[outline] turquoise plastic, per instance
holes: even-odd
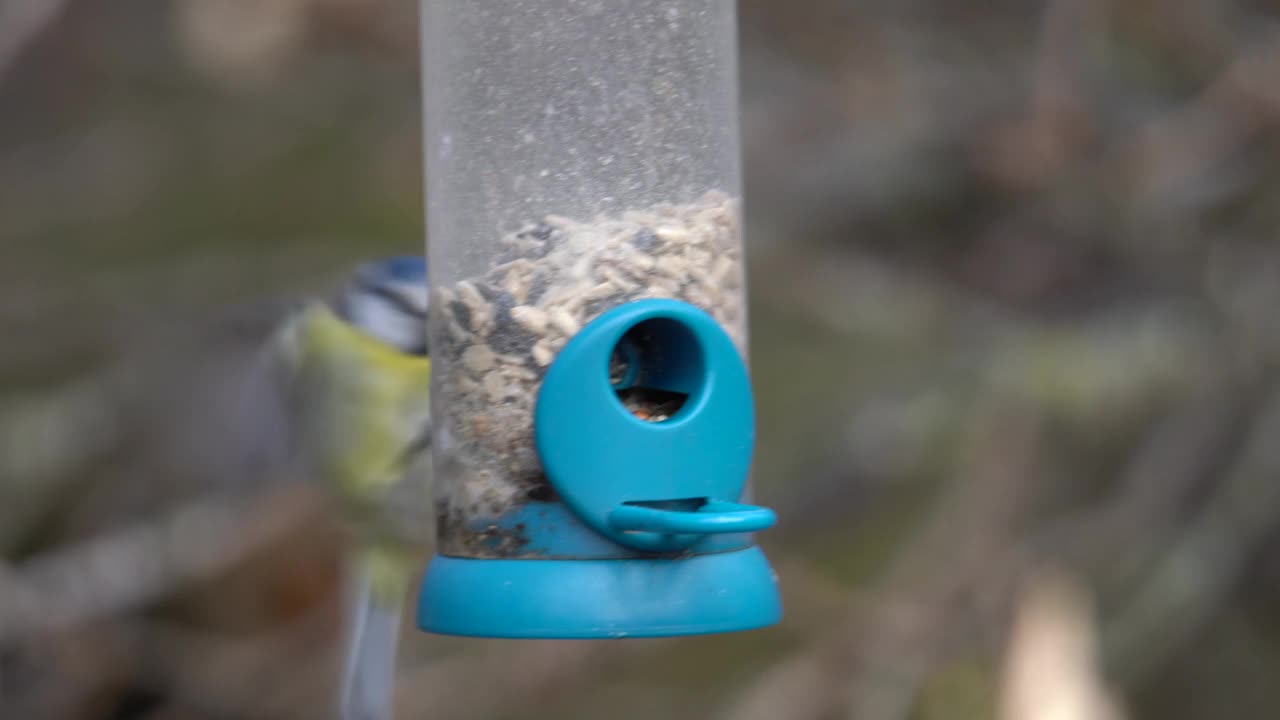
[[[418,605],[418,625],[429,632],[478,637],[573,639],[648,637],[718,633],[756,629],[778,623],[782,612],[775,577],[759,547],[676,559],[617,560],[483,560],[435,556],[429,566]]]
[[[563,501],[591,528],[620,544],[646,551],[692,550],[706,531],[681,531],[677,534],[623,528],[609,519],[626,504],[650,503],[651,514],[670,513],[669,523],[678,523],[694,509],[704,527],[719,520],[732,524],[738,512],[761,518],[760,509],[712,505],[720,510],[712,512],[695,505],[708,502],[735,503],[743,491],[751,462],[754,438],[754,407],[748,373],[735,345],[710,315],[690,304],[673,300],[653,299],[624,304],[600,316],[572,338],[547,371],[535,411],[535,440],[546,474]],[[682,407],[666,422],[647,422],[625,409],[608,377],[610,360],[623,338],[639,335],[643,344],[624,343],[633,359],[631,385],[687,395]],[[691,507],[657,507],[684,499]],[[769,527],[757,521],[752,529]]]
[[[780,620],[781,605],[774,575],[750,534],[771,527],[777,520],[772,510],[742,503],[754,442],[754,407],[748,373],[735,345],[709,314],[687,303],[653,298],[616,307],[587,325],[563,348],[544,377],[533,419],[536,446],[556,499],[548,502],[528,502],[506,516],[487,522],[505,531],[518,530],[524,540],[518,559],[432,558],[417,606],[419,626],[443,634],[521,638],[581,638],[644,637],[725,632],[765,627]],[[662,398],[683,398],[683,404],[662,422],[642,421],[624,406],[618,391],[660,392]]]
[[[640,532],[664,534],[718,534],[752,532],[767,529],[776,523],[776,517],[772,510],[750,505],[715,501],[706,503],[692,511],[669,510],[635,505],[621,505],[609,513],[609,523],[613,529],[625,532]]]

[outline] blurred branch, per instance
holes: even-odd
[[[960,625],[955,613],[956,603],[968,594],[988,592],[1007,581],[999,575],[1010,571],[1014,563],[1007,561],[1012,534],[1037,485],[1026,480],[1034,475],[1042,448],[1041,417],[1033,410],[998,405],[980,409],[965,466],[937,500],[937,513],[910,544],[886,583],[887,591],[855,644],[846,639],[845,652],[851,652],[858,661],[845,696],[849,718],[860,720],[901,720],[908,717],[923,678],[946,651],[948,640]],[[903,607],[915,609],[904,617]]]
[[[134,610],[161,598],[185,584],[229,568],[256,549],[294,528],[315,508],[305,500],[309,496],[292,488],[248,496],[210,496],[191,502],[154,519],[69,547],[48,551],[14,568],[0,568],[0,640],[25,633],[57,630]]]
[[[1047,5],[1041,21],[1040,35],[1034,58],[1030,103],[1025,115],[1003,132],[997,134],[988,161],[999,176],[1015,185],[1037,186],[1060,175],[1065,165],[1074,161],[1074,154],[1085,139],[1090,113],[1084,103],[1090,44],[1099,35],[1103,14],[1096,0],[1052,0]]]
[[[505,716],[538,701],[547,702],[581,687],[587,678],[627,656],[650,653],[675,641],[668,639],[632,640],[622,643],[611,641],[486,641],[480,651],[401,672],[397,688],[397,707],[413,712],[405,717],[431,716],[456,720],[477,720]]]
[[[1149,123],[1123,142],[1117,150],[1104,156],[1119,176],[1133,178],[1137,200],[1154,214],[1176,213],[1176,217],[1183,217],[1203,208],[1203,195],[1213,195],[1207,182],[1224,159],[1243,148],[1263,129],[1280,122],[1280,93],[1275,88],[1274,79],[1280,71],[1280,35],[1271,33],[1238,51],[1235,58],[1197,97]]]
[[[1062,114],[1074,115],[1084,110],[1081,106],[1090,43],[1099,33],[1102,14],[1096,0],[1052,0],[1047,6],[1042,19],[1040,41],[1037,49],[1032,87],[1032,117],[1053,123],[1055,116]]]
[[[0,411],[0,486],[0,497],[6,500],[0,516],[0,556],[25,537],[31,528],[45,517],[47,508],[58,503],[75,483],[74,472],[112,446],[120,428],[120,420],[104,377],[95,376],[57,389],[9,401]]]
[[[142,683],[164,692],[175,706],[197,710],[209,717],[264,718],[325,718],[334,706],[332,682],[337,669],[333,629],[340,624],[333,605],[320,604],[292,620],[253,632],[230,635],[200,630],[180,624],[152,620],[135,624],[136,653],[144,658]]]
[[[1140,682],[1178,654],[1223,603],[1250,561],[1260,550],[1268,535],[1280,525],[1280,443],[1280,390],[1274,387],[1255,415],[1239,459],[1201,508],[1188,527],[1174,540],[1140,586],[1111,623],[1110,642],[1118,671],[1128,682]]]
[[[861,598],[842,626],[821,636],[815,643],[765,672],[722,716],[730,720],[761,720],[783,716],[800,720],[845,716],[862,720],[901,720],[908,717],[924,677],[945,653],[958,626],[955,607],[967,595],[989,590],[988,585],[1004,583],[1012,563],[999,560],[1008,554],[1009,534],[1035,484],[1026,481],[1033,473],[1042,440],[1036,414],[1002,407],[983,409],[973,424],[974,440],[966,471],[956,474],[936,500],[936,510],[925,526],[915,535],[873,597]]]
[[[1002,679],[999,713],[1000,720],[1119,720],[1124,716],[1099,671],[1096,625],[1091,598],[1073,578],[1055,571],[1042,571],[1031,578],[1023,591],[1014,622]]]
[[[21,55],[25,48],[58,18],[70,0],[5,0],[0,6],[0,82]]]
[[[1089,509],[1046,527],[1033,542],[1049,555],[1067,555],[1098,575],[1103,585],[1125,582],[1149,563],[1179,530],[1180,516],[1192,496],[1202,487],[1233,447],[1242,426],[1248,423],[1250,389],[1212,376],[1201,380],[1176,407],[1150,424],[1122,469],[1114,490]]]

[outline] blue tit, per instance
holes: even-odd
[[[347,642],[340,705],[346,720],[380,720],[391,717],[397,642],[403,605],[425,540],[423,516],[429,508],[427,470],[430,443],[429,382],[431,368],[426,337],[426,318],[429,294],[425,261],[419,257],[397,257],[361,265],[333,300],[309,302],[284,323],[273,344],[284,368],[304,471],[334,493],[351,533]]]

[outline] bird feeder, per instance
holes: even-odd
[[[752,537],[775,522],[773,511],[749,504],[748,478],[754,441],[753,399],[747,368],[737,109],[735,16],[733,0],[435,0],[422,4],[430,277],[434,482],[438,543],[419,594],[418,623],[427,631],[468,636],[570,638],[683,635],[752,629],[776,623],[781,612],[774,574]]]

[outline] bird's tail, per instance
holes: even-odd
[[[394,713],[394,694],[398,643],[403,607],[403,594],[388,587],[387,572],[399,572],[386,567],[374,553],[359,553],[351,564],[348,580],[346,644],[339,708],[342,720],[391,720]]]

